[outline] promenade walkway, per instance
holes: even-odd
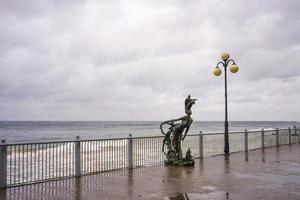
[[[223,156],[207,158],[202,161],[196,160],[195,166],[187,168],[161,165],[157,166],[137,168],[132,171],[125,170],[102,173],[85,176],[79,179],[72,178],[24,186],[8,188],[0,193],[0,199],[53,199],[57,200],[62,199],[86,199],[90,200],[97,199],[145,199],[182,200],[231,199],[241,199],[245,200],[262,199],[266,200],[283,199],[300,199],[300,145],[295,144],[291,146],[287,145],[263,150],[257,150],[249,152],[247,160],[244,153],[238,153],[230,155],[230,160],[224,160]]]

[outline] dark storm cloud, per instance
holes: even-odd
[[[52,1],[48,0],[30,1],[13,1],[1,0],[0,17],[0,61],[1,77],[0,81],[1,119],[96,120],[159,120],[182,114],[183,99],[190,93],[199,99],[195,108],[194,117],[198,120],[223,120],[223,77],[213,77],[212,71],[219,58],[219,54],[224,51],[229,51],[240,67],[239,74],[229,74],[230,114],[234,120],[298,120],[300,116],[294,109],[299,107],[299,95],[300,73],[298,69],[300,44],[299,34],[300,15],[297,9],[300,5],[299,1],[294,0],[284,1],[275,0],[261,1],[219,1],[215,0],[205,1],[98,1],[94,0],[82,1]]]

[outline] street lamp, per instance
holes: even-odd
[[[239,68],[238,67],[233,59],[229,59],[230,57],[229,53],[225,52],[220,56],[223,61],[221,61],[219,62],[213,72],[215,76],[219,76],[222,74],[222,70],[219,68],[219,64],[220,65],[224,67],[225,79],[225,120],[224,129],[225,127],[224,136],[224,152],[225,157],[228,157],[229,155],[229,143],[228,124],[228,112],[227,93],[227,68],[230,63],[232,63],[231,67],[230,65],[230,70],[233,74],[234,73],[238,72]]]

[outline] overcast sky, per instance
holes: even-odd
[[[142,1],[86,0],[62,0],[58,1],[42,0],[0,0],[0,120],[166,120],[170,118],[179,117],[184,114],[183,103],[188,93],[199,100],[193,108],[193,119],[198,120],[224,120],[224,76],[215,77],[212,72],[223,51],[228,51],[241,69],[237,74],[229,73],[229,120],[300,120],[300,21],[300,0],[197,0]]]

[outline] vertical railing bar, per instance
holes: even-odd
[[[110,171],[112,169],[113,155],[113,144],[111,139],[110,142],[110,148],[111,152],[110,150],[110,156],[109,169]]]
[[[156,158],[157,156],[160,163],[161,161],[161,157],[159,153],[161,151],[163,151],[158,147],[155,137],[154,139],[154,143],[156,151]]]
[[[63,162],[63,167],[62,165],[63,169],[63,177],[67,176],[66,175],[66,171],[67,159],[63,159],[67,157],[66,154],[66,150],[67,152],[66,147],[66,143],[63,143],[63,156],[62,154]]]
[[[63,177],[63,156],[62,158],[63,152],[63,143],[60,143],[59,154],[59,160],[58,164],[59,172],[59,177]]]
[[[107,143],[106,146],[106,152],[107,150],[106,156],[107,154],[106,159],[106,164],[107,162],[106,170],[109,170],[110,160],[110,141],[108,140],[105,142]]]
[[[89,168],[88,173],[92,172],[91,171],[91,159],[92,161],[91,156],[91,142],[87,142],[88,146],[88,152],[87,152],[89,157],[88,168]]]
[[[10,168],[9,166],[9,172],[10,176],[9,177],[8,184],[11,184],[12,180],[12,158],[13,154],[12,150],[12,146],[9,147],[10,155],[9,164]]]
[[[89,144],[89,149],[88,153],[89,155],[89,173],[93,172],[92,171],[92,159],[93,161],[92,152],[92,142],[90,141],[86,142]]]
[[[63,173],[63,177],[67,176],[66,175],[66,168],[67,160],[66,156],[67,158],[66,153],[66,143],[63,143],[63,155],[62,153],[63,163],[62,167],[63,171],[62,169]]]
[[[95,172],[95,163],[96,159],[95,161],[96,157],[95,159],[96,155],[96,150],[95,145],[95,141],[93,141],[93,146],[92,144],[93,149],[93,153],[92,156],[93,154],[92,159],[93,159],[92,162],[92,169],[93,167],[92,171],[93,170],[92,172]]]
[[[90,155],[89,150],[90,146],[88,141],[83,142],[85,143],[85,158],[86,156],[85,163],[85,172],[86,174],[89,173],[90,169],[89,163],[90,161]]]
[[[89,165],[88,167],[89,157],[88,151],[89,145],[88,147],[88,143],[86,140],[85,145],[85,157],[86,155],[85,164],[85,173],[88,173],[89,169],[88,170]]]
[[[31,181],[29,179],[28,170],[29,172],[29,166],[30,168],[29,163],[29,145],[26,145],[26,154],[27,152],[26,161],[26,167],[27,165],[26,170],[26,181],[27,179],[26,183],[27,182]]]
[[[139,157],[139,162],[138,166],[141,166],[142,160],[142,152],[141,154],[142,148],[142,139],[137,139],[138,142],[139,140],[139,147],[140,149],[138,153]]]
[[[55,144],[54,142],[52,145],[52,176],[50,177],[54,178],[55,177],[55,173],[54,169],[55,165],[55,147],[56,149]]]
[[[21,146],[20,155],[20,160],[21,158],[20,166],[21,164],[20,169],[20,183],[22,183],[24,179],[24,168],[25,170],[24,164],[25,166],[24,159],[24,150],[25,152],[24,146],[26,145],[21,145],[20,148]],[[22,155],[22,159],[21,157]]]
[[[37,158],[36,144],[31,145],[33,146],[32,149],[34,148],[33,152],[34,152],[32,159],[32,173],[31,171],[33,181],[36,181],[36,156]]]
[[[99,154],[98,150],[99,152],[98,145],[99,141],[97,141],[95,142],[96,146],[96,172],[100,171],[98,169],[99,163],[98,165],[99,159]]]
[[[97,141],[94,141],[94,153],[95,151],[94,156],[95,154],[94,159],[94,172],[97,172],[98,162],[98,154]]]
[[[150,151],[150,158],[154,161],[155,165],[157,163],[157,159],[154,155],[155,153],[153,145],[153,138],[150,138],[150,149],[149,147]]]
[[[98,170],[99,172],[103,170],[101,170],[102,166],[102,141],[98,141],[99,156],[99,161]]]
[[[94,165],[94,172],[97,172],[98,162],[98,154],[97,141],[94,141],[95,155],[94,162],[95,160]]]
[[[88,150],[89,158],[89,164],[88,162],[89,166],[89,172],[90,174],[93,170],[92,161],[93,163],[93,150],[92,152],[93,145],[92,141],[90,141],[88,142],[89,146],[89,152]]]
[[[66,170],[67,162],[67,143],[63,143],[63,150],[64,148],[63,157],[64,162],[63,167],[63,172],[64,172],[63,176],[65,177],[67,174],[67,168]]]
[[[151,158],[150,162],[152,159],[155,164],[157,163],[155,156],[154,158],[153,156],[154,152],[153,143],[153,138],[149,138],[149,147],[150,145],[149,150],[149,154],[150,152],[149,157],[150,158]]]
[[[120,164],[121,166],[120,157],[120,148],[121,148],[120,144],[121,146],[120,141],[118,138],[117,143],[117,161],[118,159],[117,169],[121,168],[121,167]]]
[[[99,145],[100,155],[100,159],[99,170],[102,171],[103,171],[103,141],[99,141]]]
[[[42,166],[41,173],[42,175],[41,180],[44,180],[44,144],[42,144],[41,152],[42,156],[41,154],[42,159],[41,163],[42,161]]]
[[[151,143],[153,151],[152,156],[156,162],[157,163],[159,163],[159,160],[157,156],[156,158],[156,150],[154,145],[155,145],[154,141],[155,143],[155,138],[153,138],[151,139],[152,145]]]
[[[128,146],[126,142],[126,140],[123,140],[124,147],[123,148],[123,161],[124,159],[123,167],[125,168],[127,163],[126,160],[126,155],[128,154],[125,153],[127,148],[128,148]]]
[[[114,163],[116,159],[115,155],[116,157],[115,152],[116,152],[115,147],[115,142],[116,141],[112,140],[112,146],[113,154],[112,159],[113,157],[112,162],[112,169],[115,169]]]
[[[142,148],[144,153],[142,154],[143,160],[143,164],[142,165],[148,164],[147,163],[147,159],[146,161],[147,157],[147,151],[146,147],[148,142],[148,139],[146,138],[143,139],[143,144]]]
[[[139,151],[139,155],[138,153],[139,157],[139,165],[137,166],[141,166],[142,160],[142,155],[141,157],[142,153],[141,155],[142,147],[142,139],[138,139],[139,143],[140,150]]]
[[[107,150],[107,141],[105,141],[107,140],[103,141],[103,159],[104,161],[103,166],[103,170],[104,172],[107,168],[107,159],[108,153],[106,152]]]
[[[82,158],[81,163],[82,161],[81,165],[82,163],[82,172],[81,170],[82,174],[84,174],[86,173],[86,153],[85,155],[86,148],[85,150],[86,146],[84,141],[81,141],[81,145],[82,151],[81,152]]]
[[[16,146],[18,147],[18,151],[16,152],[17,154],[18,159],[18,163],[16,163],[16,171],[18,166],[18,172],[17,183],[19,183],[20,179],[20,161],[21,163],[20,157],[20,153],[21,149],[20,151],[20,145]]]
[[[46,143],[44,148],[45,154],[45,170],[44,174],[45,172],[44,179],[47,179],[47,176],[48,172],[47,173],[48,165],[47,167],[49,160],[48,162],[49,158],[48,153],[48,147],[47,149],[48,145]]]
[[[115,167],[117,169],[119,169],[119,147],[120,143],[119,145],[119,140],[120,139],[116,140],[117,145],[116,148],[117,146],[116,151],[116,155],[117,163]]]
[[[107,141],[105,141],[107,140],[103,141],[104,146],[103,147],[103,158],[104,162],[103,167],[103,171],[105,171],[107,167],[107,156],[108,156],[106,152],[107,149],[106,144],[107,146]]]
[[[288,141],[290,146],[292,143],[291,138],[292,140],[291,135],[291,129],[292,128],[288,127]]]
[[[114,144],[112,139],[111,141],[111,151],[112,149],[111,154],[111,161],[110,164],[111,162],[110,170],[113,169],[114,155]]]
[[[138,139],[134,139],[137,144],[137,147],[135,148],[136,150],[134,153],[135,156],[137,161],[136,162],[136,166],[139,166],[140,164],[140,158],[139,154],[140,150],[140,140]]]
[[[38,144],[37,147],[37,157],[36,166],[37,170],[36,168],[37,173],[36,180],[40,180],[40,171],[41,173],[40,166],[41,166],[40,163],[40,144]]]
[[[106,150],[107,148],[107,154],[106,152],[107,156],[106,159],[107,157],[107,166],[106,170],[109,170],[110,166],[110,155],[111,157],[110,152],[110,142],[111,141],[107,140],[107,145]]]
[[[81,145],[82,151],[81,152],[82,158],[81,163],[82,161],[81,165],[82,163],[82,172],[81,170],[82,174],[85,174],[86,168],[85,164],[86,165],[85,159],[86,160],[85,150],[86,146],[85,148],[85,142],[83,141],[81,141]]]
[[[75,148],[76,142],[73,142],[72,145],[72,166],[71,164],[72,170],[72,175],[76,176],[75,175]]]
[[[70,171],[71,173],[71,167],[70,167],[72,156],[71,151],[72,153],[72,149],[71,142],[67,142],[67,176],[70,176],[71,175]]]
[[[32,161],[33,157],[32,159],[33,155],[33,150],[32,146],[34,145],[30,144],[30,173],[29,171],[30,175],[29,175],[31,183],[33,180],[32,181],[33,176],[32,171],[32,164],[33,162]]]
[[[143,152],[144,152],[142,156],[143,156],[143,165],[146,164],[147,164],[147,157],[148,155],[146,147],[148,143],[148,139],[146,138],[144,139],[143,140]]]
[[[63,160],[65,160],[64,171],[65,174],[64,175],[65,178],[68,174],[68,155],[69,157],[68,152],[68,142],[65,142],[64,145],[64,151],[65,149],[64,156],[62,157],[66,158]]]
[[[62,142],[60,145],[60,155],[59,156],[60,160],[59,164],[60,172],[60,177],[63,177],[64,175],[64,167],[63,169],[64,163],[64,157],[63,159],[64,153],[64,145]]]
[[[55,151],[56,151],[55,160],[56,164],[55,165],[55,177],[57,178],[59,176],[58,171],[58,153],[60,144],[57,144]]]
[[[113,149],[112,140],[109,141],[110,145],[110,149],[109,147],[110,151],[109,164],[109,170],[113,169],[112,168],[111,164],[112,166],[113,155]]]

